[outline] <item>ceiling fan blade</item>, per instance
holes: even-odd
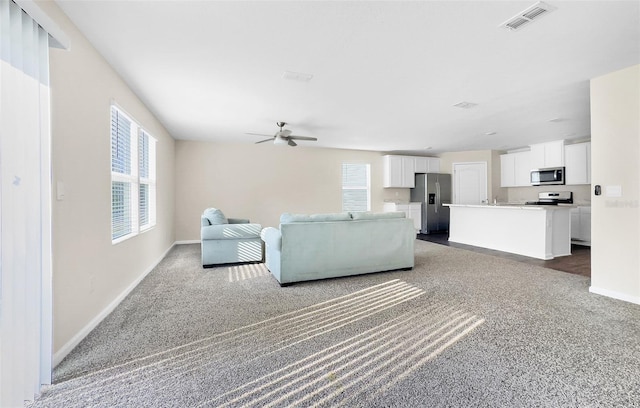
[[[267,142],[273,141],[274,139],[272,136],[271,138],[259,141],[254,144],[257,144]]]
[[[267,134],[255,133],[247,132],[244,134],[251,135],[264,136],[268,137],[272,137],[272,135]]]
[[[290,138],[288,139],[306,140],[313,141],[317,141],[317,138],[313,137],[301,136],[292,135],[288,137]]]
[[[285,130],[278,131],[277,134],[278,134],[282,137],[286,137],[290,135],[291,133],[291,131],[287,129],[283,129]]]
[[[292,138],[289,138],[287,143],[289,144],[287,145],[294,147],[298,145],[292,140],[290,139]]]

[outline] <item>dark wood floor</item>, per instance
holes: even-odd
[[[579,275],[590,277],[591,273],[591,268],[590,247],[579,245],[572,245],[572,254],[569,256],[560,257],[550,260],[543,260],[505,252],[467,245],[450,242],[448,240],[448,233],[437,233],[435,234],[418,234],[416,238],[426,241],[449,246],[497,256],[522,262],[532,264]]]

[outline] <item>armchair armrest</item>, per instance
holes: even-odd
[[[226,224],[203,226],[201,229],[201,240],[222,239],[237,239],[256,238],[260,237],[261,225],[259,224],[244,223],[242,224]]]
[[[282,236],[280,230],[272,227],[267,227],[262,230],[260,234],[261,238],[268,246],[277,250],[281,249]]]

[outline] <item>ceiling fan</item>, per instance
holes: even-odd
[[[317,141],[317,138],[313,137],[302,136],[292,135],[290,130],[282,128],[288,123],[284,122],[277,122],[277,126],[281,129],[271,137],[267,139],[256,142],[256,144],[272,141],[275,145],[287,144],[293,147],[298,145],[294,140],[300,140]],[[256,133],[246,133],[251,135],[268,136],[268,135]]]

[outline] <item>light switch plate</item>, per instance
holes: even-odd
[[[622,197],[622,187],[618,185],[614,185],[612,186],[605,186],[605,196],[608,197]]]

